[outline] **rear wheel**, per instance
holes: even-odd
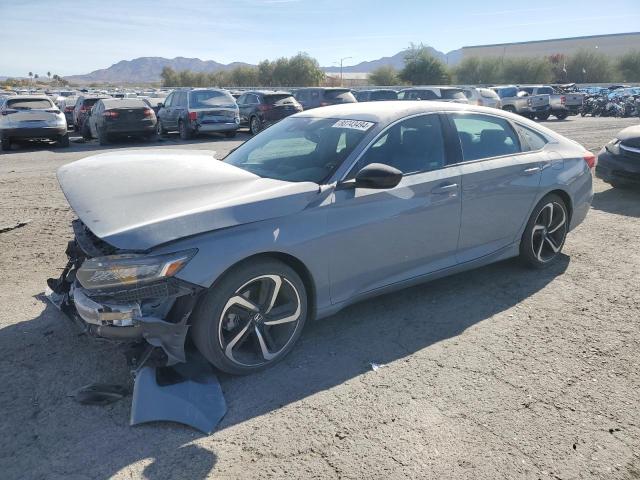
[[[100,145],[106,145],[109,143],[109,139],[107,133],[100,129],[98,129],[98,140]]]
[[[536,117],[539,120],[545,121],[549,118],[550,114],[548,113],[544,113],[540,114],[537,114]]]
[[[225,132],[225,136],[228,138],[232,138],[236,137],[238,131],[234,130],[232,131]]]
[[[163,136],[167,133],[166,132],[163,127],[161,122],[158,118],[156,126],[156,135],[159,137]]]
[[[66,148],[70,146],[69,136],[67,132],[66,134],[62,135],[59,136],[56,141],[58,147]]]
[[[194,342],[200,352],[214,365],[222,371],[233,374],[248,374],[268,368],[283,358],[291,349],[301,334],[307,315],[307,295],[303,282],[297,273],[287,265],[275,260],[267,259],[242,264],[228,273],[207,292],[194,311],[191,333]]]
[[[253,116],[250,120],[249,124],[251,135],[255,135],[259,133],[261,129],[261,123],[258,117],[257,116]]]
[[[556,118],[559,120],[564,120],[568,117],[568,113],[564,112],[562,113],[555,114]]]
[[[180,138],[183,140],[188,140],[192,138],[192,133],[185,121],[180,120],[178,125],[179,129]]]
[[[542,268],[552,263],[559,256],[565,241],[568,230],[569,222],[567,207],[562,199],[558,195],[550,194],[543,198],[536,206],[523,233],[520,246],[520,256],[528,265],[537,268]]]
[[[92,138],[92,137],[88,122],[85,122],[82,129],[82,135],[84,140],[86,141],[90,141]]]

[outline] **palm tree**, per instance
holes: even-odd
[[[33,72],[30,71],[28,74],[28,76],[30,77],[30,81],[33,76]]]
[[[49,83],[51,80],[51,75],[52,77],[50,70],[49,72],[48,70],[47,75],[49,79]]]

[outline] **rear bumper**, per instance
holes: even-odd
[[[604,148],[598,153],[598,162],[596,166],[596,176],[608,183],[614,182],[622,184],[640,186],[640,161],[628,158],[624,156],[613,156]]]
[[[544,113],[552,111],[550,105],[546,105],[544,106],[533,107],[529,106],[525,107],[521,113]]]
[[[104,132],[109,135],[141,135],[150,134],[155,132],[156,127],[155,123],[150,123],[147,125],[142,125],[138,124],[132,125],[105,125]]]
[[[62,126],[50,127],[28,128],[3,129],[1,133],[3,138],[25,138],[23,139],[32,138],[55,138],[59,136],[67,134],[67,129],[66,124]]]
[[[221,132],[234,131],[239,128],[239,123],[232,122],[226,122],[210,123],[198,124],[195,129],[198,132],[204,133],[211,132]]]

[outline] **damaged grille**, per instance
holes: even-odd
[[[94,257],[109,255],[116,253],[117,249],[111,245],[97,237],[81,220],[77,219],[72,221],[72,226],[74,233],[76,242],[78,246],[89,258]]]
[[[115,290],[105,290],[93,292],[85,289],[85,294],[97,301],[103,300],[104,301],[133,302],[145,299],[156,299],[174,297],[187,294],[192,293],[192,290],[180,285],[173,278],[168,280],[141,286]]]

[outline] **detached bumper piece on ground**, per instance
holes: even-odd
[[[171,421],[185,424],[210,434],[226,413],[226,404],[216,376],[211,366],[198,355],[186,355],[184,346],[189,326],[185,322],[194,306],[198,289],[176,283],[141,286],[118,291],[105,290],[89,293],[80,286],[76,278],[77,269],[89,253],[82,249],[83,238],[82,225],[75,223],[76,240],[69,243],[67,250],[69,261],[59,278],[48,280],[47,298],[73,320],[89,335],[132,344],[128,359],[135,376],[130,425],[154,421]],[[82,394],[108,398],[112,389],[101,390],[98,385]]]

